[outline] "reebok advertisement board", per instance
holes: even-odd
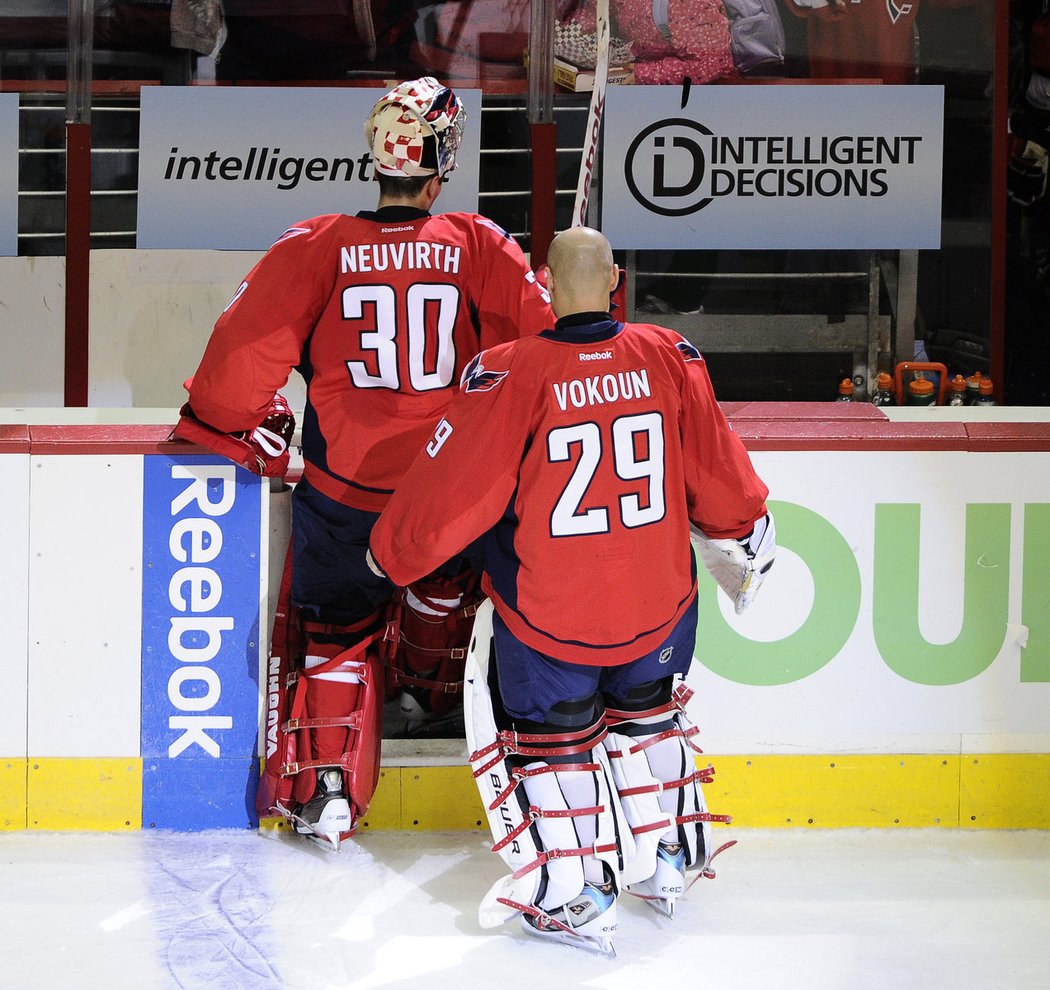
[[[5,602],[12,645],[0,664],[10,688],[0,761],[0,828],[251,828],[264,703],[260,677],[265,667],[274,562],[288,545],[285,531],[272,549],[273,503],[268,482],[215,456],[176,452],[130,453],[100,444],[52,441],[41,455],[22,440],[0,448],[0,463],[11,530],[3,547],[9,578]],[[758,472],[769,485],[779,548],[774,566],[753,606],[739,617],[703,570],[690,709],[706,752],[721,756],[864,754],[893,760],[905,754],[936,754],[937,765],[961,754],[1050,754],[1050,747],[1050,450],[763,450],[752,453]]]
[[[159,827],[195,829],[250,824],[254,819],[254,794],[258,777],[259,669],[268,638],[261,630],[262,495],[258,477],[226,460],[214,456],[144,457],[143,528],[141,755],[143,759],[143,819]]]

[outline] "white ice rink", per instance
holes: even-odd
[[[481,833],[376,832],[355,838],[337,856],[287,835],[247,832],[81,834],[26,832],[0,834],[0,986],[5,990],[99,990],[189,988],[320,990],[383,988],[411,990],[565,990],[578,987],[606,990],[898,990],[1047,990],[1050,986],[1050,833],[928,830],[718,831],[740,842],[717,859],[719,878],[694,885],[671,922],[629,897],[622,898],[615,961],[526,938],[513,923],[495,931],[478,928],[475,906],[486,889],[504,870]]]

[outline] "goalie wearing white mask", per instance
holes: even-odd
[[[371,564],[400,583],[412,581],[445,556],[483,537],[485,602],[478,611],[467,664],[466,725],[470,759],[498,852],[511,869],[481,903],[480,922],[491,927],[519,915],[526,934],[612,955],[620,891],[635,894],[669,917],[693,876],[713,875],[711,824],[729,819],[708,810],[702,788],[714,769],[697,761],[696,730],[685,713],[697,619],[697,573],[689,528],[700,529],[718,566],[716,577],[741,611],[753,600],[772,563],[775,547],[766,489],[716,402],[705,363],[695,346],[666,327],[618,322],[609,315],[609,294],[619,278],[609,242],[598,231],[577,226],[558,235],[550,246],[547,283],[557,322],[525,338],[481,352],[465,370],[458,394],[372,531]]]
[[[402,82],[378,99],[363,126],[379,192],[376,209],[316,216],[289,226],[253,268],[217,322],[195,375],[176,435],[209,447],[263,474],[283,475],[292,431],[291,412],[275,396],[295,369],[307,381],[307,399],[302,424],[303,475],[293,491],[290,563],[272,637],[267,697],[266,765],[256,797],[259,816],[284,816],[297,832],[331,849],[353,835],[377,785],[385,694],[398,695],[402,734],[421,733],[458,718],[471,621],[481,596],[472,553],[453,553],[404,588],[372,573],[365,560],[371,528],[413,459],[440,421],[464,368],[478,350],[513,339],[525,328],[551,320],[549,302],[515,240],[477,213],[431,213],[456,160],[467,115],[455,93],[430,76]]]

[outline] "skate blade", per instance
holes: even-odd
[[[342,841],[342,832],[326,832],[317,830],[309,823],[297,815],[292,814],[288,816],[295,832],[317,845],[329,851],[338,852]]]
[[[646,904],[659,915],[668,919],[673,919],[675,908],[675,902],[667,899],[659,898],[643,898]]]
[[[636,898],[640,901],[645,901],[647,905],[663,918],[674,918],[674,906],[677,902],[677,898],[658,898],[652,893],[643,893],[636,890],[632,890],[629,886],[624,888],[631,896]]]
[[[521,923],[522,928],[527,934],[542,940],[554,942],[565,945],[578,950],[610,959],[616,959],[616,953],[611,938],[601,938],[566,932],[559,929],[554,929],[549,931],[538,929],[522,918]]]
[[[676,900],[638,893],[633,891],[628,887],[624,889],[629,893],[643,901],[653,910],[658,914],[669,919],[673,919],[674,915]]]
[[[336,833],[331,834],[310,830],[308,831],[300,832],[306,839],[326,850],[331,852],[338,853],[340,849],[341,841],[340,835]]]

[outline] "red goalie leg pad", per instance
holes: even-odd
[[[367,811],[378,779],[381,750],[381,693],[383,667],[374,644],[375,636],[349,649],[335,644],[308,644],[302,680],[305,684],[303,710],[295,726],[300,732],[299,752],[305,757],[298,760],[298,779],[306,778],[302,791],[310,788],[306,797],[299,797],[300,787],[295,795],[305,802],[313,792],[313,776],[302,773],[304,767],[336,766],[343,770],[345,787],[354,821]]]
[[[409,685],[426,689],[426,702],[431,713],[438,715],[446,714],[461,703],[465,662],[476,610],[484,597],[479,590],[477,576],[468,570],[453,578],[432,577],[415,583],[403,591],[396,655],[391,665],[392,679],[395,686]]]
[[[378,780],[381,742],[381,692],[383,664],[373,644],[378,633],[348,649],[338,644],[308,643],[302,672],[294,678],[290,717],[280,727],[281,751],[286,759],[276,770],[282,781],[278,786],[278,812],[286,814],[313,796],[319,768],[335,767],[342,770],[346,795],[351,805],[351,822],[366,813]]]
[[[377,782],[381,739],[381,696],[383,669],[376,644],[384,630],[369,634],[353,646],[308,641],[307,633],[350,641],[361,635],[360,630],[375,625],[374,616],[362,621],[357,628],[319,627],[303,622],[299,611],[290,602],[291,556],[289,552],[275,616],[267,681],[266,763],[255,799],[259,816],[286,815],[313,796],[320,766],[340,767],[354,820],[366,811]],[[307,670],[307,654],[315,659]]]
[[[281,776],[280,767],[289,762],[289,754],[294,762],[294,748],[290,755],[288,749],[289,741],[283,728],[290,715],[292,692],[289,687],[290,682],[294,683],[295,673],[301,666],[304,646],[304,639],[298,610],[291,603],[291,548],[288,549],[272,630],[266,688],[267,708],[265,742],[265,763],[256,794],[256,811],[262,817],[283,814],[281,808],[287,807],[291,799],[292,779]]]

